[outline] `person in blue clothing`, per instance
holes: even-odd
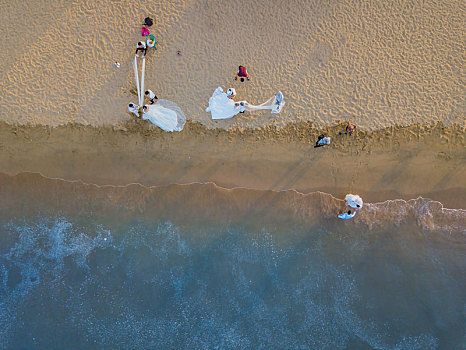
[[[354,217],[356,213],[356,211],[352,212],[353,211],[349,210],[347,212],[339,214],[338,217],[339,218],[345,220],[350,219]]]

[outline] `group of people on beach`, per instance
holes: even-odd
[[[158,98],[152,90],[149,89],[145,91],[145,97],[149,99],[150,103],[150,104],[154,104],[155,102]],[[129,103],[128,108],[131,113],[134,113],[135,109],[138,110],[137,106],[132,103]],[[143,106],[143,112],[146,112],[147,110],[147,106]],[[136,112],[135,114],[137,114]]]
[[[149,30],[147,27],[153,26],[153,21],[150,17],[146,17],[144,21],[143,27],[141,29],[141,35],[146,37],[146,41],[139,41],[136,46],[135,54],[136,58],[141,56],[145,57],[149,48],[155,48],[156,41],[155,36],[151,35]],[[144,97],[149,100],[150,104],[154,104],[158,98],[152,90],[148,89],[144,93]],[[132,103],[129,103],[128,107],[128,111],[138,116],[139,107]],[[148,108],[145,104],[142,108],[143,113],[148,112]]]
[[[156,41],[154,36],[149,37],[150,33],[147,27],[143,27],[141,30],[142,35],[146,37],[146,41],[139,41],[136,46],[135,55],[140,57],[141,53],[145,58],[148,48],[155,48]],[[346,200],[351,209],[341,212],[338,216],[338,218],[345,220],[353,218],[356,214],[356,211],[362,207],[362,201],[359,196],[347,195]],[[243,82],[246,80],[250,80],[246,67],[240,65],[234,79]],[[325,134],[320,134],[315,143],[314,148],[322,147],[331,144],[331,138]],[[152,90],[148,89],[144,93],[144,97],[149,99],[150,104],[154,104],[158,98]],[[339,135],[352,135],[356,127],[354,124],[348,124],[345,129],[339,132]],[[237,91],[233,88],[229,88],[226,92],[227,97],[234,100]],[[137,115],[138,115],[139,107],[131,103],[128,106],[129,111]],[[239,109],[239,113],[245,113],[245,107],[242,102],[239,102],[234,105]],[[153,20],[148,17],[145,20],[145,25],[150,27],[153,23]],[[142,108],[142,113],[147,113],[149,107],[145,104]],[[181,55],[181,51],[178,49],[178,55]],[[358,200],[353,201],[354,197]]]
[[[350,209],[339,213],[338,218],[345,220],[353,218],[356,214],[357,210],[361,209],[363,205],[363,201],[361,197],[358,195],[348,194],[345,196],[346,206],[350,208],[352,209]]]
[[[320,134],[322,135],[319,135],[314,147],[315,148],[322,147],[326,145],[329,145],[332,139],[324,134]],[[346,134],[350,135],[350,137],[355,130],[356,126],[352,124],[348,124],[345,129],[339,132],[339,135]]]
[[[315,148],[322,147],[330,144],[331,138],[324,134],[319,135],[314,147]],[[246,67],[239,65],[237,74],[235,78],[236,81],[239,77],[241,82],[245,82],[245,79],[250,80]],[[355,130],[356,126],[353,124],[348,124],[345,129],[339,132],[339,135],[343,135],[343,134],[351,136]],[[227,96],[232,99],[236,96],[236,92],[234,88],[229,88],[227,91]],[[244,109],[241,103],[236,105],[240,108],[240,113],[244,113]]]

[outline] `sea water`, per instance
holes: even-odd
[[[420,349],[465,349],[465,211],[444,209],[440,203],[421,198],[411,201],[393,201],[366,204],[353,220],[343,221],[335,218],[343,203],[325,193],[301,194],[292,191],[278,192],[241,189],[225,190],[209,184],[175,185],[158,188],[145,188],[141,186],[103,187],[43,178],[38,175],[19,175],[15,177],[1,176],[0,184],[0,349]]]

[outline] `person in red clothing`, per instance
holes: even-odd
[[[239,65],[237,76],[236,75],[235,80],[237,80],[239,76],[242,83],[243,82],[245,77],[248,81],[249,79],[246,67],[240,66]]]

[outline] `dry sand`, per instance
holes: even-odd
[[[283,126],[290,122],[310,120],[321,126],[340,120],[350,120],[363,129],[374,129],[396,124],[403,125],[441,121],[446,125],[456,123],[465,126],[465,2],[456,0],[431,1],[333,0],[306,1],[298,0],[211,1],[207,0],[186,1],[82,0],[59,1],[53,0],[5,1],[0,1],[0,45],[0,118],[8,122],[55,125],[71,122],[96,125],[121,123],[131,117],[126,111],[127,102],[136,100],[134,78],[131,66],[136,42],[141,39],[140,26],[146,14],[155,18],[155,24],[151,29],[159,41],[158,50],[148,54],[146,85],[161,97],[179,104],[188,118],[210,127],[256,127],[270,125]],[[284,93],[287,105],[281,114],[258,113],[241,115],[230,120],[213,122],[204,110],[212,93],[217,86],[236,87],[239,97],[255,104],[263,102],[279,90]],[[247,66],[252,81],[243,84],[232,80],[239,64]],[[121,62],[121,69],[114,68],[114,60]],[[182,56],[177,56],[177,50],[182,50]]]

